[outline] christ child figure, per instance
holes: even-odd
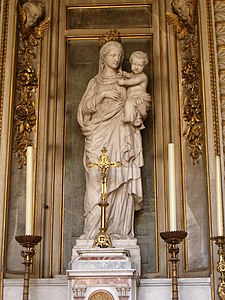
[[[151,96],[147,92],[148,77],[144,72],[144,67],[148,62],[148,58],[147,54],[141,51],[136,51],[131,54],[130,58],[131,68],[132,72],[130,73],[122,71],[124,78],[118,80],[118,84],[122,86],[127,86],[127,98],[125,102],[124,109],[124,114],[123,123],[129,123],[136,127],[139,127],[139,129],[144,129],[143,121],[147,116],[147,111],[149,110],[151,102]]]

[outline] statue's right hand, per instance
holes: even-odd
[[[103,92],[105,93],[103,98],[110,98],[116,101],[122,100],[121,99],[121,93],[115,90],[110,90]]]

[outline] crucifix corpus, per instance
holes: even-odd
[[[99,161],[96,163],[91,163],[87,164],[87,167],[97,167],[102,170],[101,171],[101,200],[99,204],[98,205],[100,206],[101,210],[101,225],[99,233],[95,236],[94,242],[92,247],[108,248],[113,246],[112,245],[110,237],[106,232],[107,229],[106,224],[106,207],[108,206],[107,199],[106,184],[107,186],[106,179],[106,171],[111,167],[121,167],[122,163],[118,161],[119,162],[111,162],[107,156],[106,154],[107,150],[105,147],[101,150],[102,154],[99,158]]]

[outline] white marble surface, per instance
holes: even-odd
[[[179,299],[182,300],[198,299],[199,300],[211,300],[211,282],[210,278],[182,278],[177,281],[178,283]],[[138,290],[138,300],[149,300],[147,299],[156,300],[166,300],[171,299],[172,292],[171,291],[171,279],[162,279],[142,279],[140,282],[140,286]]]
[[[60,275],[60,278],[46,279],[31,279],[30,300],[66,300],[67,298],[68,282],[66,277]],[[198,299],[199,300],[211,300],[211,287],[210,278],[180,278],[179,281],[179,299],[182,300]],[[160,278],[158,279],[143,279],[140,281],[140,285],[138,289],[138,300],[166,300],[171,299],[171,279]],[[4,295],[3,300],[11,300],[13,299],[18,300],[22,299],[23,284],[23,280],[5,279],[4,282]],[[90,292],[92,291],[90,288]]]
[[[70,265],[71,269],[67,270],[67,274],[69,281],[68,300],[72,300],[80,290],[85,289],[83,295],[87,300],[91,294],[100,290],[108,291],[113,296],[115,300],[119,300],[119,293],[118,289],[126,289],[126,296],[128,296],[130,300],[137,300],[137,281],[135,265],[132,260],[129,250],[120,248],[105,248],[101,249],[97,248],[86,249],[77,250]]]
[[[137,239],[124,240],[120,239],[121,240],[112,239],[112,244],[113,248],[106,248],[110,251],[109,249],[111,249],[113,253],[118,249],[122,249],[125,251],[129,251],[131,258],[135,265],[136,272],[141,275],[141,262],[140,249],[137,243]],[[93,242],[93,240],[77,239],[76,241],[76,245],[73,247],[72,252],[72,262],[78,255],[79,257],[79,250],[85,251],[84,250],[86,249],[90,249],[88,250],[95,249],[96,251],[100,251],[103,249],[97,248],[92,248]]]
[[[68,281],[66,276],[59,276],[59,278],[45,279],[31,279],[30,282],[29,296],[29,300],[66,300],[68,291]],[[3,283],[3,300],[18,300],[22,299],[23,295],[23,279],[5,279]]]

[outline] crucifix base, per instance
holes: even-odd
[[[100,231],[97,235],[94,240],[94,242],[92,246],[93,248],[97,247],[102,248],[112,248],[111,238],[110,237],[106,232],[102,231]]]

